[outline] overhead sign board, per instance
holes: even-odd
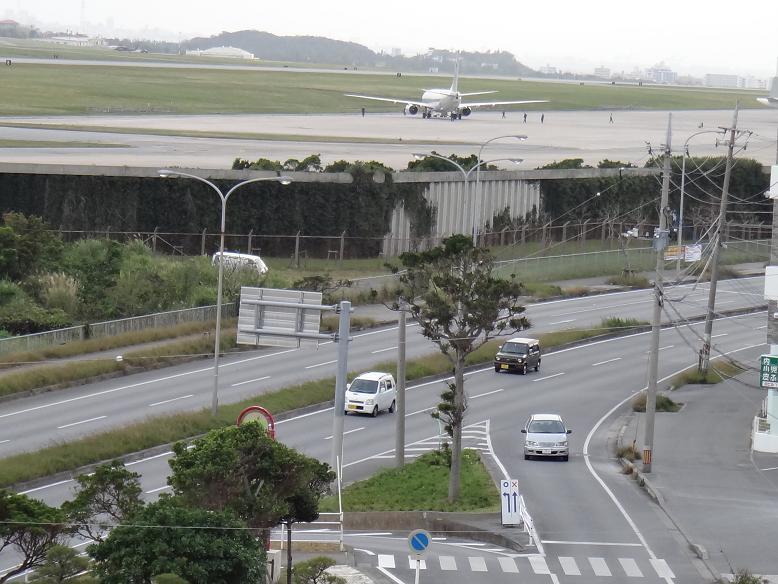
[[[317,345],[321,339],[331,339],[331,336],[320,335],[319,330],[321,310],[330,309],[322,306],[322,293],[318,292],[250,287],[241,287],[237,343],[257,346],[264,345],[299,348],[304,344]]]
[[[762,355],[760,358],[760,387],[765,388],[778,388],[778,355]]]
[[[519,491],[518,480],[514,479],[502,479],[500,482],[501,492],[500,496],[501,502],[501,511],[502,525],[520,525],[522,520],[520,511],[521,499]]]
[[[702,250],[702,246],[699,244],[694,244],[690,245],[680,246],[676,245],[665,247],[664,256],[665,261],[673,261],[682,260],[686,262],[696,262],[701,260]]]

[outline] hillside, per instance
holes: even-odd
[[[254,54],[257,58],[272,61],[287,61],[305,63],[324,63],[347,67],[372,67],[393,70],[427,72],[436,70],[440,72],[453,72],[453,61],[455,57],[460,59],[462,72],[469,74],[520,75],[532,75],[537,73],[520,62],[511,53],[503,51],[478,53],[431,50],[425,54],[408,57],[377,53],[360,44],[313,36],[280,36],[255,30],[232,31],[209,37],[198,37],[182,42],[182,48],[189,50],[226,46],[237,47]]]

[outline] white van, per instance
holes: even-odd
[[[260,275],[265,274],[268,270],[267,266],[259,256],[234,252],[229,252],[225,251],[223,254],[225,267],[233,268],[237,269],[248,268],[256,270]],[[221,253],[217,252],[212,256],[212,265],[218,266]]]
[[[375,417],[382,411],[394,412],[396,404],[396,382],[391,374],[380,372],[367,372],[356,377],[347,387],[345,398],[345,412],[368,413]]]

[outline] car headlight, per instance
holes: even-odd
[[[568,446],[568,442],[567,441],[557,442],[556,446],[561,447],[566,447]]]
[[[536,446],[538,445],[537,442],[528,440],[527,442],[526,440],[526,445],[529,446]]]
[[[372,398],[368,398],[370,399],[366,399],[364,403],[367,405],[372,405],[374,401]]]

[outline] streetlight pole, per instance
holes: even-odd
[[[204,183],[211,187],[218,195],[221,201],[220,237],[217,294],[216,326],[214,346],[214,381],[211,410],[212,416],[216,416],[218,407],[219,369],[221,320],[223,294],[224,246],[225,240],[226,208],[227,202],[232,193],[242,186],[252,183],[266,181],[275,181],[287,186],[293,180],[288,176],[265,177],[250,179],[237,183],[225,195],[216,184],[200,176],[178,171],[166,169],[162,169],[158,171],[160,177],[165,178],[175,176],[179,176],[194,179]]]
[[[472,235],[475,248],[478,246],[478,231],[480,227],[481,209],[483,203],[480,188],[480,173],[482,154],[485,147],[490,143],[497,140],[507,138],[512,138],[523,141],[529,138],[525,135],[503,135],[492,138],[481,144],[479,150],[476,168],[476,176],[475,195],[473,198],[473,216],[474,218]]]

